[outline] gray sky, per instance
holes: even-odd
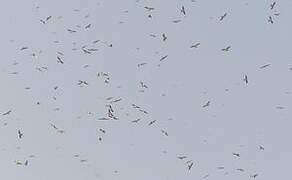
[[[292,145],[288,139],[291,135],[291,84],[289,80],[292,72],[291,51],[291,32],[292,0],[278,0],[272,10],[270,5],[275,1],[229,0],[216,1],[206,0],[153,1],[131,0],[118,1],[114,0],[77,0],[65,1],[28,0],[24,1],[10,0],[0,7],[2,57],[0,62],[1,100],[0,106],[1,118],[0,135],[1,177],[8,179],[48,180],[59,179],[149,180],[234,179],[242,180],[255,178],[260,180],[289,179]],[[111,113],[116,119],[108,117],[109,105],[112,109]],[[229,52],[221,50],[230,46]],[[86,83],[78,86],[79,80]],[[151,7],[155,10],[148,10],[144,7]],[[181,12],[183,5],[186,15]],[[178,156],[186,156],[182,161]],[[243,80],[246,74],[248,83]],[[226,13],[221,22],[219,18]],[[273,22],[268,22],[270,16]]]

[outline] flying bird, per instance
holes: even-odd
[[[247,75],[244,75],[244,79],[243,79],[246,84],[248,84],[248,80]]]
[[[18,130],[18,135],[19,139],[21,139],[23,135],[24,134],[20,132],[22,131]]]
[[[210,101],[207,102],[207,103],[202,106],[204,108],[210,105]]]
[[[227,15],[227,13],[225,13],[221,16],[220,16],[219,20],[222,21]]]
[[[274,7],[275,7],[276,3],[277,2],[273,2],[270,6],[271,11]]]
[[[186,15],[185,8],[183,5],[181,8],[181,14],[182,12],[185,16]]]
[[[221,49],[221,50],[226,52],[230,50],[231,48],[231,46],[227,46],[226,48]]]

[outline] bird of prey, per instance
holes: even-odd
[[[221,16],[220,16],[219,20],[222,21],[227,15],[227,13],[225,13]]]
[[[240,154],[238,153],[231,153],[235,156],[240,157]]]
[[[272,25],[274,22],[271,16],[269,16],[268,23],[269,21]]]
[[[221,50],[226,52],[230,50],[231,46],[227,46],[226,48],[221,49]]]
[[[183,5],[182,7],[181,10],[181,14],[182,12],[185,16],[186,14],[185,9]]]
[[[204,108],[210,105],[210,101],[207,102],[207,103],[202,106]]]
[[[24,134],[20,132],[22,131],[18,130],[18,135],[19,139],[21,139],[23,135]]]
[[[248,84],[248,80],[247,75],[244,75],[244,81],[247,85]]]
[[[13,111],[11,110],[8,111],[2,114],[3,116],[8,115]]]
[[[198,48],[201,43],[197,43],[191,46],[189,47],[192,48]]]
[[[271,11],[272,10],[276,4],[276,2],[273,2],[270,6]]]
[[[162,35],[163,41],[166,41],[167,39],[166,35],[163,33]]]

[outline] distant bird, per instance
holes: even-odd
[[[142,119],[139,118],[130,122],[137,123]]]
[[[28,160],[26,160],[24,164],[26,167],[28,164]]]
[[[169,55],[167,55],[163,56],[160,60],[161,61],[165,60],[168,56]]]
[[[178,156],[177,158],[181,160],[186,159],[188,157],[186,156]]]
[[[238,153],[231,153],[235,156],[240,157],[240,154]]]
[[[237,170],[243,172],[244,172],[244,169],[240,168],[236,169]]]
[[[27,47],[23,47],[19,50],[23,51],[21,50],[25,50],[29,48]]]
[[[267,64],[262,66],[261,65],[260,69],[266,68],[267,67],[271,65],[272,64]]]
[[[248,80],[247,75],[244,75],[244,79],[243,79],[246,84],[248,84]]]
[[[231,46],[227,46],[226,48],[221,49],[221,50],[226,52],[230,50],[231,48]]]
[[[161,130],[162,133],[166,136],[168,136],[168,134],[165,130]]]
[[[148,124],[149,126],[155,123],[157,121],[155,120],[152,121]]]
[[[144,8],[149,11],[151,11],[155,9],[152,7],[145,6]]]
[[[105,130],[100,128],[99,130],[103,133],[107,133],[106,132]]]
[[[253,174],[255,175],[251,175],[250,177],[255,178],[259,175],[257,174]]]
[[[202,106],[204,108],[210,105],[210,101],[207,102],[207,103]]]
[[[264,150],[264,147],[260,145],[259,148],[260,150]]]
[[[270,6],[271,11],[274,7],[275,7],[276,3],[277,2],[273,2]]]
[[[188,170],[192,170],[191,169],[194,163],[192,161],[188,166]]]
[[[201,43],[197,43],[191,46],[189,47],[192,48],[198,48],[199,47]]]
[[[18,130],[18,135],[19,139],[21,139],[23,135],[24,134],[20,132],[22,131]]]
[[[85,26],[85,29],[87,29],[91,27],[91,24],[89,24]]]
[[[227,15],[227,13],[225,13],[221,16],[220,16],[219,20],[222,21]]]
[[[63,64],[64,64],[64,61],[58,56],[57,55],[57,59],[58,61],[56,62]]]
[[[71,29],[67,29],[68,32],[73,33],[78,32],[76,31]]]
[[[50,20],[52,17],[53,16],[48,16],[46,19],[46,21]]]
[[[11,110],[8,111],[2,114],[3,116],[8,115],[13,111]]]
[[[167,39],[166,35],[163,33],[162,35],[163,41],[166,41]]]
[[[171,22],[176,23],[178,23],[182,21],[180,20],[174,20]]]
[[[181,8],[181,14],[182,12],[185,16],[186,15],[185,8],[183,5]]]
[[[272,25],[274,22],[271,16],[269,16],[268,21],[268,23],[269,21]]]

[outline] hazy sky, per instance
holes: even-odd
[[[0,166],[2,179],[48,180],[57,179],[88,180],[100,179],[105,180],[191,180],[195,179],[236,180],[255,179],[262,180],[287,179],[291,177],[292,144],[289,139],[292,134],[291,128],[292,72],[291,35],[292,0],[280,0],[271,8],[274,1],[264,0],[194,0],[162,0],[158,1],[128,0],[28,0],[24,1],[12,0],[4,2],[0,8],[1,32],[1,48],[0,75],[1,87]],[[109,110],[116,119],[108,117]],[[186,14],[180,12],[183,6]],[[228,51],[221,50],[230,46]],[[223,21],[219,18],[225,14]],[[243,81],[246,75],[248,82]],[[186,156],[182,160],[177,157]],[[149,11],[146,7],[155,9]]]

